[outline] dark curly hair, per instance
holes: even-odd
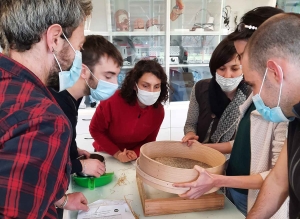
[[[121,96],[128,104],[133,105],[135,104],[137,96],[135,91],[134,88],[139,79],[143,76],[144,73],[149,72],[151,73],[161,80],[161,90],[160,95],[158,99],[154,104],[154,108],[157,108],[161,102],[166,102],[168,98],[169,85],[167,81],[167,76],[160,64],[153,60],[140,60],[134,67],[134,68],[127,73],[123,83],[120,90],[120,94]]]

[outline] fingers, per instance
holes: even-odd
[[[86,164],[85,171],[86,174],[96,177],[99,177],[104,174],[106,170],[105,165],[105,164],[96,159],[89,159],[85,160]]]
[[[88,205],[87,207],[88,202],[85,196],[80,192],[75,192],[73,193],[69,193],[68,195],[68,199],[67,203],[65,207],[66,210],[80,210],[87,211],[89,210]]]
[[[204,193],[195,189],[191,188],[193,189],[188,190],[186,193],[180,194],[179,193],[179,197],[184,198],[192,199],[196,199],[203,195]]]
[[[194,168],[196,170],[201,174],[202,173],[206,170],[205,169],[197,165],[195,165]]]
[[[137,159],[137,154],[133,151],[132,150],[133,159]]]
[[[127,156],[126,152],[124,155],[124,152],[120,153],[118,156],[118,160],[121,162],[126,163],[124,162],[129,162],[130,160]]]
[[[131,150],[127,150],[127,156],[130,160],[134,160],[138,157],[137,156],[135,152]]]
[[[135,160],[137,158],[137,154],[133,151],[131,150],[127,150],[126,148],[122,151],[124,152],[120,152],[117,156],[117,159],[121,162],[125,163],[126,162],[130,162],[128,161]]]
[[[77,150],[79,155],[83,155],[87,158],[91,157],[90,156],[90,153],[88,151],[78,148]]]
[[[97,177],[99,177],[105,173],[106,169],[105,164],[103,163],[98,160],[96,160],[97,162],[96,171],[97,169]]]
[[[195,133],[191,132],[189,133],[188,133],[182,138],[182,142],[185,143],[189,141],[190,140],[198,140],[199,139],[199,135],[198,137]],[[189,147],[189,144],[188,145]]]
[[[80,202],[78,206],[78,210],[88,211],[89,210],[88,205],[87,207],[88,202],[85,196],[81,193],[77,196],[81,196],[79,198]]]
[[[188,139],[187,139],[185,135],[182,139],[182,142],[185,143],[186,143]]]
[[[79,209],[77,210],[88,211],[89,211],[89,207],[85,204],[81,204],[80,206],[79,204]]]
[[[137,155],[135,154],[134,153],[133,160],[136,160],[137,159]]]
[[[187,142],[188,146],[190,146],[194,144],[199,145],[201,145],[201,143],[200,143],[196,140],[195,139],[192,139],[188,140],[188,144]],[[199,137],[198,136],[198,138],[199,138]]]
[[[90,153],[89,152],[84,150],[83,154],[84,154],[86,158],[89,158],[90,157]]]
[[[130,160],[133,159],[132,153],[128,152],[127,151],[127,156]]]
[[[195,133],[190,133],[192,132],[188,133],[182,138],[182,142],[185,143],[190,139],[192,139],[194,134]]]
[[[84,205],[88,204],[88,202],[86,198],[83,194],[83,193],[80,192],[81,196],[80,199],[82,204],[86,204]]]
[[[171,186],[176,187],[180,187],[187,188],[185,187],[191,188],[193,184],[190,182],[188,183],[175,183]]]
[[[189,140],[193,139],[193,136],[191,134],[187,134],[187,135],[183,137],[182,142],[185,143]]]
[[[105,165],[104,167],[100,167],[99,169],[100,173],[99,171],[100,175],[103,175],[106,171]]]
[[[190,146],[196,141],[194,140],[188,140],[187,143],[188,146]]]
[[[188,196],[187,195],[187,191],[186,193],[180,194],[179,193],[179,197],[183,198],[187,198]]]

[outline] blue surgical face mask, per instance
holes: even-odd
[[[96,89],[91,88],[88,83],[85,79],[86,83],[90,89],[91,96],[98,101],[103,100],[105,100],[112,96],[116,91],[118,88],[118,84],[116,84],[101,80],[98,80],[90,70],[89,70],[91,74],[98,82]]]
[[[63,35],[75,53],[75,57],[72,65],[70,70],[68,71],[63,71],[61,67],[55,54],[53,52],[53,55],[60,69],[59,76],[59,91],[62,91],[73,86],[79,78],[81,73],[82,67],[82,55],[80,51],[74,49],[74,48],[66,37],[64,33],[63,34]]]
[[[266,76],[268,69],[268,67],[265,72],[261,87],[259,93],[252,97],[253,101],[257,110],[262,116],[265,120],[277,123],[280,122],[287,122],[290,120],[286,118],[281,109],[279,105],[281,96],[283,81],[281,82],[278,100],[278,103],[276,107],[272,108],[267,107],[264,103],[260,95]],[[281,67],[279,66],[280,69],[283,77],[283,73]]]

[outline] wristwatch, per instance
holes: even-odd
[[[55,208],[57,208],[64,209],[64,208],[66,205],[68,201],[68,196],[69,195],[65,194],[64,195],[65,198],[63,202],[60,206],[56,206],[55,204]]]

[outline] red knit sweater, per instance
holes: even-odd
[[[157,108],[150,106],[143,109],[138,105],[138,101],[134,106],[129,105],[120,95],[118,90],[112,97],[104,101],[101,101],[99,106],[97,108],[89,127],[90,132],[95,141],[93,145],[96,151],[104,151],[113,156],[118,150],[123,151],[125,148],[129,150],[134,150],[138,157],[140,153],[140,147],[144,144],[153,141],[155,141],[164,117],[164,109],[162,105]]]

